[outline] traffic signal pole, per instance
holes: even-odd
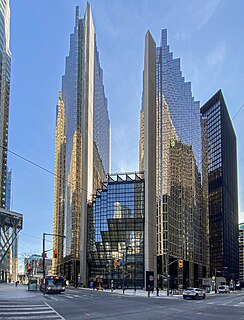
[[[170,290],[169,285],[170,279],[169,270],[169,266],[176,262],[178,262],[178,268],[183,268],[183,260],[181,259],[177,259],[169,263],[168,264],[167,269],[168,267],[167,278],[167,296],[169,296],[169,288]]]
[[[45,233],[43,233],[43,250],[42,254],[43,260],[43,282],[44,286],[43,295],[45,295]]]
[[[43,250],[42,254],[43,260],[43,280],[44,288],[43,295],[45,295],[45,284],[46,286],[45,279],[46,274],[45,271],[45,256],[47,251],[51,251],[50,250],[46,250],[45,247],[45,236],[47,235],[52,236],[65,238],[65,236],[57,234],[45,233],[43,233]]]

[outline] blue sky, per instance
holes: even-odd
[[[156,42],[160,44],[160,33],[162,28],[168,28],[168,41],[175,57],[180,57],[183,74],[187,81],[191,81],[194,98],[204,104],[218,89],[222,88],[231,119],[244,102],[244,46],[243,42],[244,22],[243,18],[244,2],[240,0],[234,2],[227,0],[174,0],[135,0],[131,1],[119,0],[90,0],[91,4],[101,65],[104,71],[105,90],[108,102],[112,131],[112,172],[136,171],[138,167],[139,117],[141,103],[142,77],[145,33],[149,29]],[[64,73],[65,59],[69,49],[69,35],[73,32],[74,22],[75,6],[80,4],[82,16],[87,2],[79,0],[10,0],[11,12],[11,40],[12,62],[9,149],[35,162],[49,170],[54,172],[55,126],[55,114],[58,92],[61,88],[61,77]],[[53,176],[27,163],[13,155],[8,154],[8,165],[13,171],[13,210],[24,214],[24,228],[20,235],[19,248],[20,255],[27,253],[40,253],[42,249],[42,232],[52,233],[53,215]],[[239,206],[240,214],[240,221],[244,221],[244,147],[244,107],[233,121],[238,141]]]

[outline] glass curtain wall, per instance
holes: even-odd
[[[90,285],[116,288],[123,287],[138,287],[142,288],[144,283],[144,179],[143,174],[135,173],[129,174],[109,175],[106,182],[102,183],[95,196],[93,202],[89,204],[88,215],[88,236],[87,257],[89,269],[89,281]]]

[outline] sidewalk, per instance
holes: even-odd
[[[5,283],[0,283],[0,301],[12,299],[32,298],[35,296],[40,294],[40,291],[28,291],[28,287],[29,286],[20,284],[16,287],[14,283],[9,284]]]
[[[170,294],[168,297],[167,295],[167,291],[165,290],[161,290],[159,291],[159,295],[158,297],[155,289],[153,293],[150,290],[150,298],[182,298],[182,294],[176,295]],[[127,289],[124,291],[124,295],[129,296],[137,296],[148,297],[148,292],[144,290],[140,289],[137,289],[136,291],[133,289]],[[112,289],[107,289],[105,290],[99,292],[101,292],[111,294],[123,295],[123,290],[121,289],[116,289],[112,291],[110,290]],[[76,288],[68,286],[67,285],[67,289],[76,290],[93,291],[97,291],[99,290],[94,290],[90,288],[82,288],[80,287]]]

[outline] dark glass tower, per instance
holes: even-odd
[[[207,124],[208,165],[209,199],[209,218],[210,240],[210,263],[212,276],[216,273],[217,277],[222,272],[229,279],[238,277],[238,263],[239,259],[238,244],[238,201],[237,178],[237,150],[236,137],[221,90],[219,90],[216,94],[209,99],[201,108],[201,113]]]

